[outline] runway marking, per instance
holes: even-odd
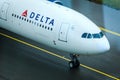
[[[112,34],[118,36],[120,36],[120,34],[116,32],[114,32],[110,30],[106,29],[102,27],[99,28],[104,31]]]
[[[0,35],[1,35],[10,39],[14,40],[15,41],[23,44],[31,47],[44,52],[57,57],[63,59],[67,61],[70,61],[70,59],[66,58],[65,57],[54,53],[49,51],[36,46],[24,41],[18,39],[10,36],[6,34],[2,33],[0,33]],[[101,71],[88,66],[84,65],[85,64],[81,64],[79,65],[87,69],[95,72],[103,75],[115,80],[120,80],[119,78],[113,76]]]

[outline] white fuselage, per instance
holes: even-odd
[[[8,30],[23,36],[38,42],[57,49],[65,51],[70,53],[81,54],[95,54],[102,53],[109,50],[111,48],[107,39],[104,35],[100,37],[97,37],[101,31],[94,23],[83,15],[73,10],[47,1],[35,0],[29,0],[31,1],[23,0],[1,0],[0,3],[0,27],[1,27]],[[95,36],[93,35],[96,34]]]

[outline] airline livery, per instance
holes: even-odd
[[[79,62],[77,58],[78,55],[85,55],[102,54],[109,50],[110,48],[109,42],[108,41],[106,37],[103,33],[97,26],[96,24],[95,24],[90,20],[82,14],[58,4],[63,4],[59,1],[51,0],[48,1],[44,0],[29,0],[31,1],[23,0],[0,0],[0,27],[20,35],[33,40],[35,41],[51,47],[57,49],[70,53],[71,61],[69,62],[69,66],[70,68],[74,68],[78,67],[80,63]]]

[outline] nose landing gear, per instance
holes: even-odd
[[[72,54],[70,54],[71,60],[69,63],[69,65],[70,69],[77,68],[79,67],[80,63],[78,59],[76,58],[80,55]]]

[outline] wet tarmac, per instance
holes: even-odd
[[[69,4],[67,1],[67,5],[64,5],[70,7],[82,13],[88,17],[99,26],[101,26],[111,31],[115,33],[113,33],[109,31],[104,30],[106,35],[109,40],[111,46],[111,50],[110,51],[105,53],[106,54],[91,56],[80,56],[79,61],[80,59],[81,64],[79,69],[69,70],[68,64],[68,60],[63,59],[64,57],[68,59],[69,59],[69,54],[52,48],[43,45],[28,39],[15,34],[6,30],[0,28],[0,76],[0,80],[120,80],[120,35],[120,31],[119,27],[120,23],[118,22],[120,18],[118,16],[120,11],[114,9],[90,2],[86,0],[72,0],[74,1],[69,0]],[[29,46],[18,41],[15,41],[15,39],[19,39],[20,41],[28,43],[41,48],[39,49],[35,48],[36,47]],[[58,54],[62,57],[57,57],[50,54],[48,53],[51,52],[54,54]],[[11,38],[1,34],[2,33],[11,36]],[[41,51],[40,49],[46,49]],[[118,35],[115,34],[116,31]],[[106,12],[109,11],[109,14]],[[49,52],[46,52],[46,50],[49,51]],[[111,17],[111,15],[113,16],[115,17]],[[62,1],[65,2],[66,0]],[[12,36],[14,39],[13,38],[11,39]]]

